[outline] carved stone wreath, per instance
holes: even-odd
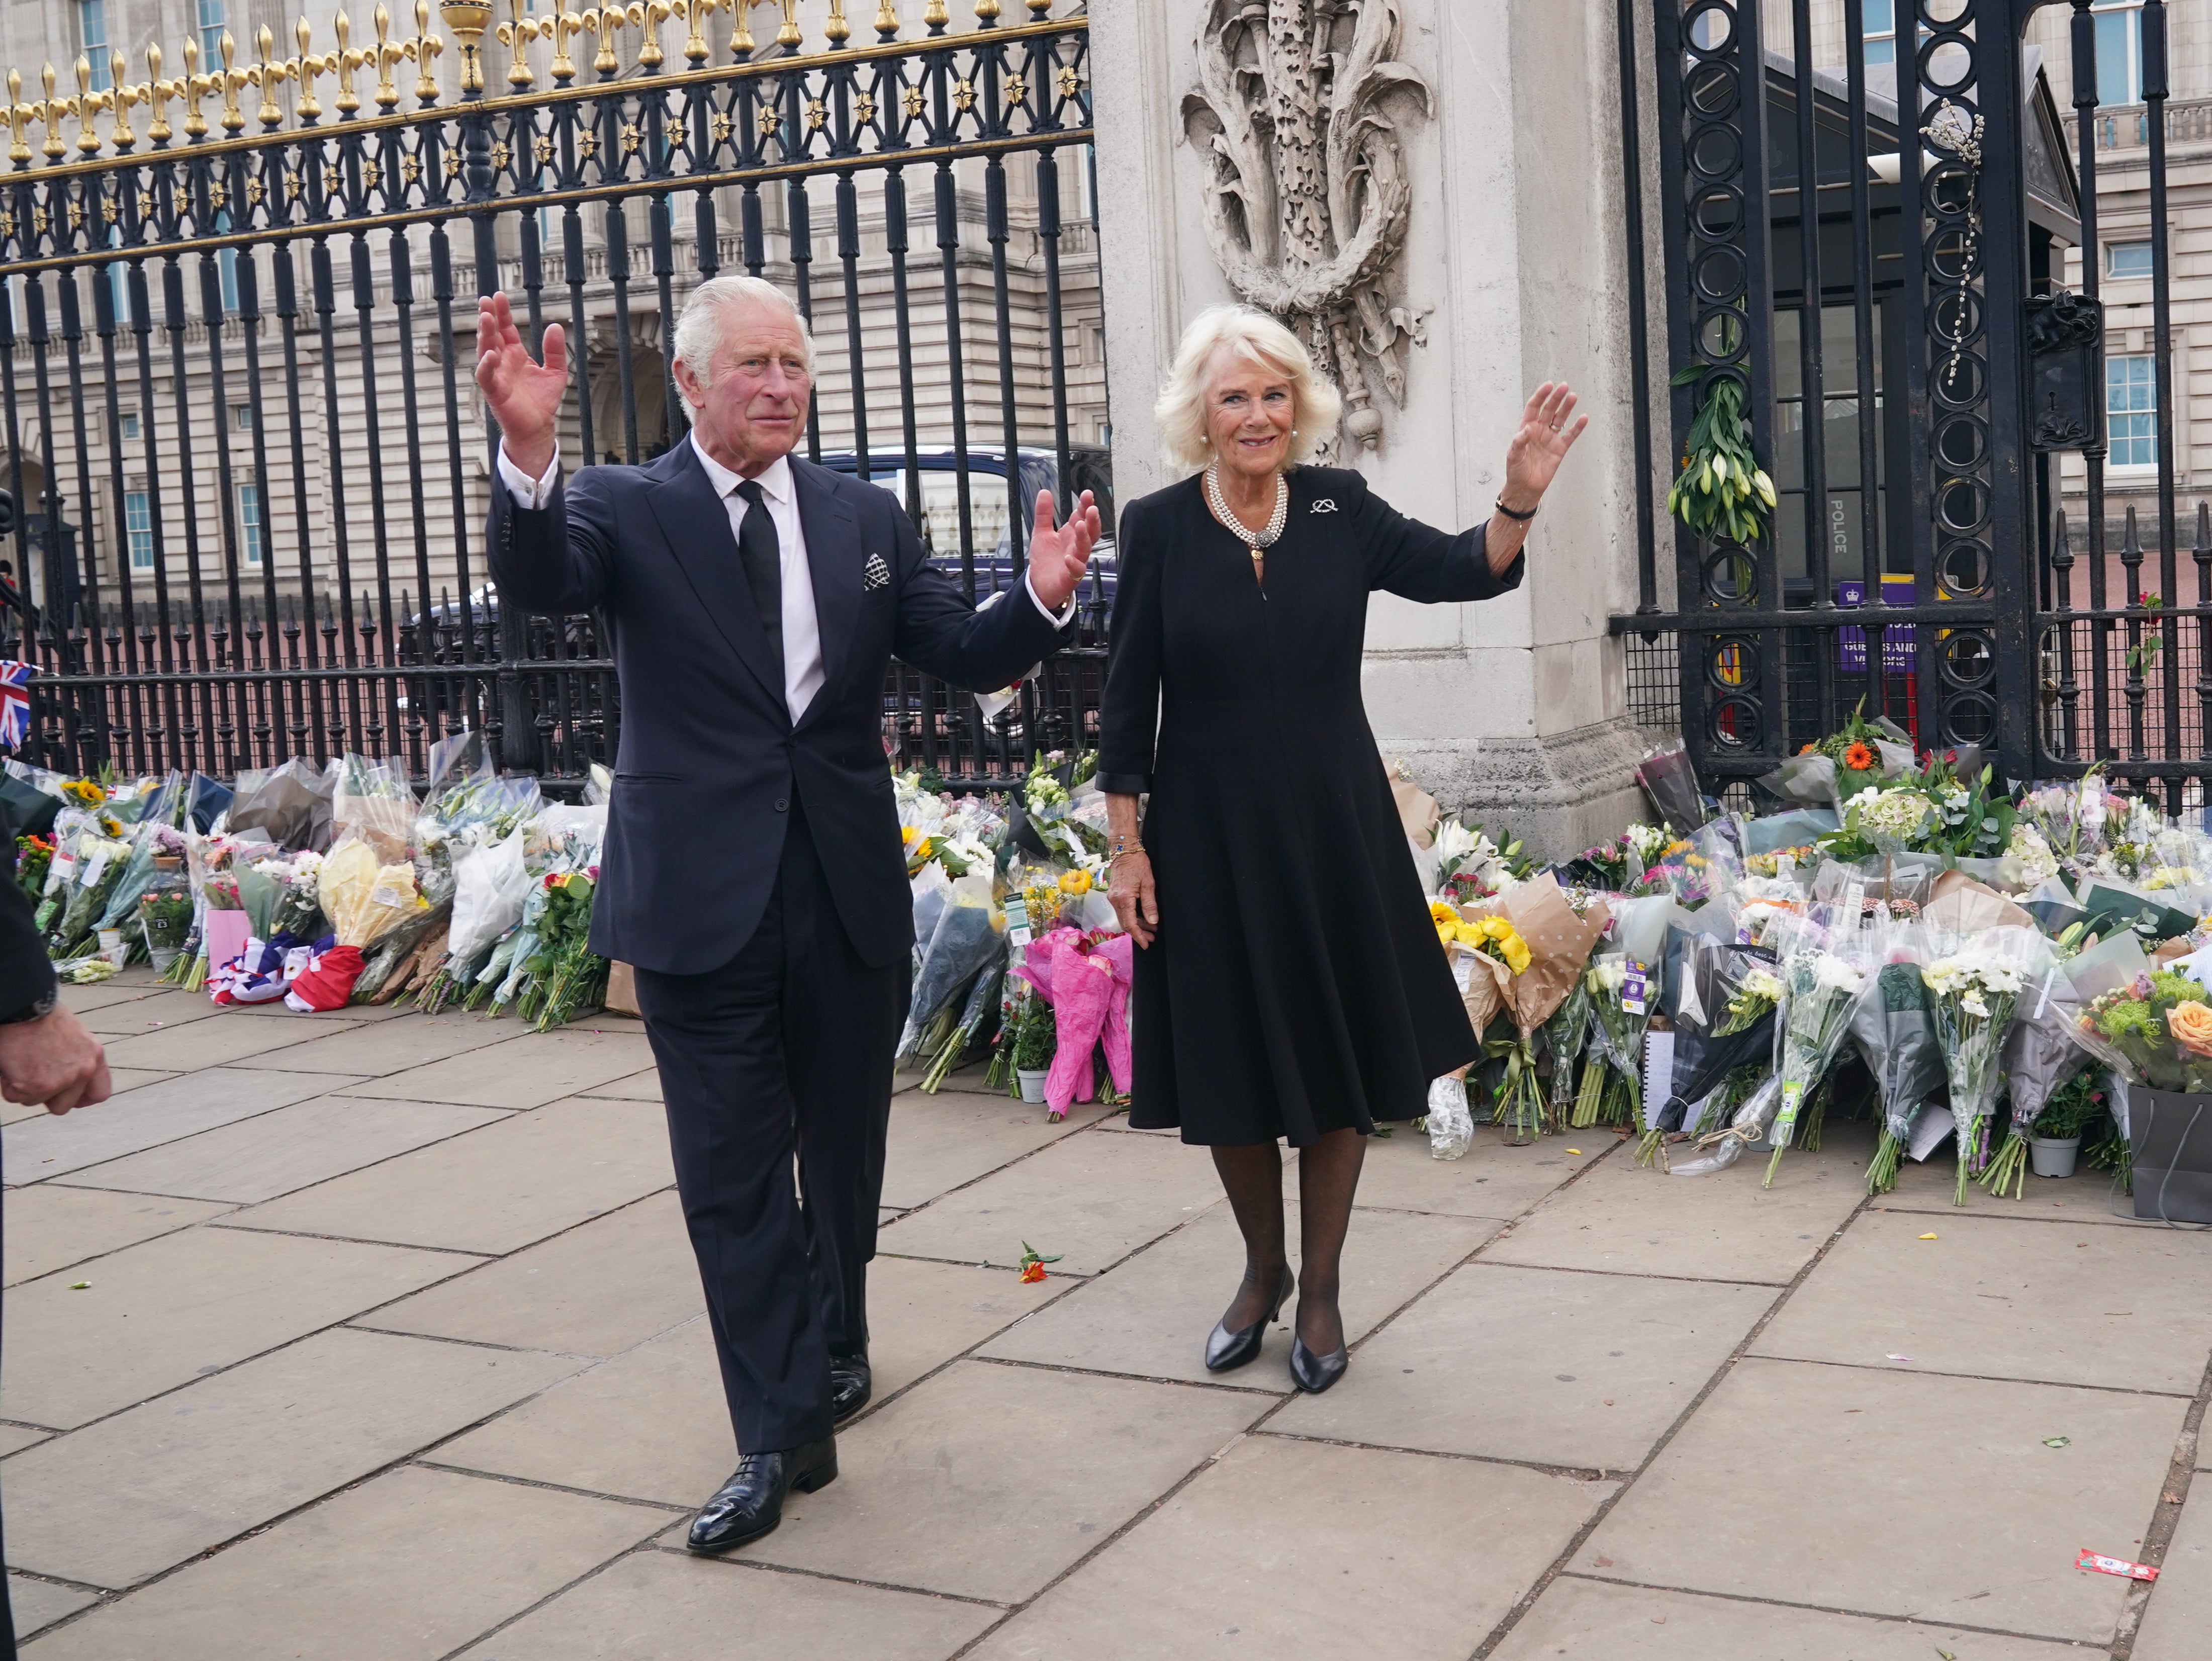
[[[1432,92],[1417,71],[1394,58],[1402,27],[1397,0],[1209,0],[1196,41],[1200,85],[1182,104],[1185,136],[1205,160],[1205,214],[1212,252],[1235,293],[1298,332],[1346,396],[1345,435],[1364,447],[1377,445],[1383,423],[1370,393],[1370,365],[1399,406],[1406,400],[1406,345],[1425,346],[1425,313],[1391,300],[1393,269],[1404,246],[1411,193],[1400,126],[1401,115],[1432,115]]]

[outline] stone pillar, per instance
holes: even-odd
[[[1517,593],[1478,605],[1422,606],[1378,594],[1370,607],[1364,678],[1369,715],[1381,746],[1443,801],[1522,836],[1534,851],[1562,858],[1618,830],[1640,811],[1632,775],[1643,740],[1626,719],[1624,654],[1606,619],[1635,605],[1636,526],[1613,0],[1397,0],[1404,23],[1396,56],[1434,91],[1429,115],[1412,91],[1395,98],[1413,194],[1405,247],[1390,284],[1395,302],[1424,316],[1427,344],[1407,349],[1404,408],[1370,377],[1382,431],[1376,447],[1340,445],[1339,463],[1360,468],[1394,506],[1454,531],[1486,519],[1502,484],[1504,448],[1527,393],[1545,379],[1567,379],[1592,419],[1531,531],[1528,579]],[[1091,9],[1107,341],[1117,495],[1126,502],[1170,481],[1151,415],[1182,324],[1208,305],[1235,298],[1208,243],[1202,155],[1184,137],[1183,100],[1200,84],[1196,33],[1213,9],[1181,0],[1109,0]]]

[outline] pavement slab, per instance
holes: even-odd
[[[1357,1350],[1344,1380],[1323,1396],[1299,1397],[1268,1423],[1268,1430],[1307,1436],[1617,1472],[1635,1469],[1774,1300],[1771,1288],[1495,1265],[1481,1260],[1462,1269]]]
[[[1923,1214],[1882,1212],[1856,1222],[1756,1342],[1755,1354],[1799,1359],[2195,1395],[2212,1350],[2212,1260],[2200,1243],[2166,1229],[2152,1233],[2011,1219],[1980,1213],[1938,1220]]]
[[[148,1242],[112,1253],[92,1266],[63,1270],[9,1292],[6,1311],[7,1344],[0,1352],[0,1412],[14,1420],[65,1429],[84,1424],[443,1279],[471,1262],[448,1253],[203,1227],[178,1238]]]
[[[9,1192],[4,1202],[4,1283],[12,1286],[173,1232],[231,1210],[226,1204],[72,1188],[54,1183],[41,1183]]]
[[[653,1509],[417,1468],[398,1468],[64,1628],[38,1650],[40,1661],[434,1661],[665,1527],[667,1514]]]
[[[244,1058],[297,1044],[309,1030],[301,1026],[240,1019],[223,1019],[219,1009],[212,1019],[172,1021],[157,1030],[104,1039],[112,1062],[128,1067],[179,1070],[237,1064]],[[121,1008],[143,1008],[150,1001]]]
[[[1470,1461],[1252,1437],[1237,1441],[1157,1511],[1006,1624],[975,1652],[975,1661],[1038,1661],[1079,1655],[1176,1661],[1186,1657],[1389,1656],[1394,1661],[1464,1661],[1611,1492],[1611,1487]]]
[[[2165,1555],[2159,1579],[2153,1585],[2132,1654],[2133,1661],[2202,1661],[2212,1628],[2212,1504],[2208,1504],[2205,1488],[2193,1484],[2191,1502],[2184,1510],[2176,1531]]]
[[[840,1479],[814,1495],[793,1495],[780,1530],[744,1551],[750,1560],[883,1584],[1002,1602],[1027,1598],[1170,1488],[1265,1411],[1266,1399],[1249,1392],[1203,1389],[969,1361],[951,1367],[839,1436]],[[956,1526],[916,1528],[918,1518],[958,1519]]]
[[[161,1082],[179,1075],[171,1070],[113,1067],[109,1068],[111,1097],[147,1085]],[[0,1102],[0,1125],[47,1115],[44,1104],[24,1104]]]
[[[945,1661],[1000,1616],[1000,1611],[986,1605],[767,1571],[737,1561],[692,1560],[668,1550],[631,1554],[458,1658],[456,1661],[680,1661],[735,1652],[756,1661]],[[731,1651],[732,1634],[742,1634],[741,1650]]]
[[[344,1031],[322,1032],[305,1025],[290,1028],[292,1041],[282,1048],[261,1052],[241,1064],[285,1071],[322,1072],[382,1077],[515,1038],[516,1023],[470,1013],[447,1013],[410,1019],[388,1030],[380,1024],[370,1024]]]
[[[1070,1136],[903,1217],[879,1232],[878,1250],[884,1253],[1002,1265],[1017,1264],[1027,1241],[1042,1254],[1060,1256],[1056,1273],[1096,1274],[1221,1199],[1220,1182],[1205,1150],[1172,1142],[1093,1133]]]
[[[576,1092],[584,1097],[605,1097],[660,1103],[663,1099],[657,1068],[648,1068],[644,1070]]]
[[[189,993],[175,989],[147,985],[125,989],[109,983],[116,995],[77,1011],[87,1027],[109,1041],[151,1034],[215,1018],[226,1013],[204,993]]]
[[[1199,1214],[1191,1223],[1008,1329],[983,1349],[987,1356],[1094,1371],[1287,1392],[1293,1389],[1286,1368],[1296,1295],[1271,1326],[1266,1350],[1257,1361],[1228,1374],[1209,1374],[1202,1361],[1204,1342],[1240,1283],[1245,1256],[1233,1214],[1222,1201]],[[1494,1220],[1375,1212],[1358,1214],[1346,1238],[1341,1296],[1348,1342],[1356,1342],[1481,1244],[1500,1224]],[[1286,1205],[1286,1232],[1296,1267],[1298,1208]]]
[[[1618,1142],[1613,1132],[1594,1129],[1566,1137],[1549,1136],[1527,1147],[1506,1147],[1494,1127],[1477,1124],[1468,1151],[1457,1161],[1434,1159],[1425,1134],[1400,1123],[1389,1136],[1369,1139],[1356,1202],[1362,1207],[1509,1219],[1516,1216],[1603,1155]],[[1571,1156],[1570,1146],[1582,1151]]]
[[[1746,1358],[1737,1366],[1593,1534],[1577,1572],[1630,1581],[2100,1644],[2110,1643],[2128,1583],[2072,1568],[2081,1547],[2133,1557],[2156,1504],[2188,1402],[2152,1396]]]
[[[125,1588],[432,1445],[544,1388],[576,1366],[572,1360],[340,1329],[319,1335],[124,1413],[88,1433],[59,1437],[9,1458],[5,1468],[10,1558],[28,1571],[104,1587]]]
[[[52,1626],[64,1617],[99,1601],[98,1594],[11,1573],[8,1578],[9,1600],[14,1620],[14,1631],[19,1642]]]
[[[334,1095],[318,1098],[72,1173],[61,1180],[70,1184],[247,1204],[266,1201],[507,1117],[495,1110],[434,1103],[376,1101]]]
[[[677,1195],[670,1189],[650,1196],[378,1312],[369,1324],[385,1329],[592,1356],[617,1354],[704,1312],[703,1293]]]
[[[508,1253],[673,1184],[664,1116],[648,1104],[594,1100],[566,1102],[509,1118],[243,1212],[230,1221],[240,1226],[497,1254]]]
[[[1657,1589],[1623,1586],[1568,1576],[1554,1581],[1494,1653],[1494,1661],[1926,1661],[1948,1654],[1961,1661],[2069,1661],[2082,1652],[2069,1645],[1913,1621],[1887,1620]]]
[[[0,1458],[47,1439],[54,1433],[40,1428],[10,1424],[0,1423]]]
[[[118,977],[88,984],[62,983],[58,989],[62,1004],[82,1018],[110,1006],[148,997],[165,989],[161,986],[126,981]]]
[[[2113,1172],[2079,1165],[2072,1178],[2047,1179],[2027,1174],[2021,1197],[1998,1196],[1970,1180],[1966,1206],[1954,1205],[1956,1167],[1948,1141],[1925,1163],[1902,1162],[1895,1190],[1873,1198],[1871,1208],[1954,1215],[1963,1212],[2021,1218],[2047,1218],[2070,1224],[2090,1222],[2140,1229],[2165,1228],[2162,1223],[2133,1218],[2131,1197],[2116,1189]]]
[[[389,1075],[362,1087],[358,1093],[375,1097],[443,1101],[467,1105],[516,1110],[538,1108],[650,1067],[654,1060],[641,1025],[625,1022],[618,1028],[568,1027],[544,1033],[526,1032]]]
[[[1023,1104],[1001,1094],[946,1092],[932,1096],[916,1090],[896,1096],[891,1105],[884,1204],[902,1209],[917,1207],[1100,1120],[1104,1109],[1077,1104],[1065,1121],[1051,1123],[1042,1106]]]
[[[278,1109],[350,1085],[352,1079],[322,1075],[289,1075],[216,1067],[117,1094],[96,1108],[59,1116],[43,1114],[8,1126],[0,1134],[7,1182],[15,1186],[63,1175]]]
[[[1654,1168],[1638,1167],[1626,1148],[1542,1203],[1483,1253],[1484,1261],[1786,1285],[1850,1218],[1864,1197],[1863,1167],[1828,1152],[1787,1158],[1772,1189],[1762,1187],[1765,1160],[1747,1159],[1707,1178],[1674,1177]]]

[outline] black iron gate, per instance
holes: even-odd
[[[501,608],[482,566],[490,450],[471,379],[475,295],[504,287],[536,337],[550,317],[567,324],[577,379],[562,438],[568,461],[648,459],[686,430],[667,369],[679,299],[697,282],[733,265],[787,283],[818,332],[810,455],[899,493],[938,559],[981,596],[1019,569],[1024,500],[1103,484],[1104,397],[1085,18],[1067,0],[1027,0],[1028,19],[1002,25],[997,0],[974,0],[972,27],[956,33],[945,0],[928,0],[916,38],[884,0],[862,44],[833,0],[819,48],[808,51],[789,0],[772,46],[753,38],[754,0],[688,0],[583,11],[447,0],[442,38],[417,0],[410,35],[374,7],[373,40],[356,40],[343,13],[321,50],[303,21],[291,57],[264,27],[250,52],[222,33],[210,60],[188,40],[180,70],[155,48],[137,82],[125,58],[44,75],[28,103],[11,75],[9,173],[0,173],[0,376],[15,560],[0,575],[0,653],[37,666],[29,759],[63,770],[238,769],[352,750],[424,766],[430,744],[459,728],[481,729],[502,764],[567,780],[613,755],[619,717],[614,677],[592,618],[530,618]],[[1096,704],[1097,651],[1077,649],[992,722],[967,698],[896,666],[885,686],[887,741],[956,782],[1009,777],[1032,746],[1079,742]],[[1093,647],[1107,596],[1103,570],[1087,597]]]
[[[1627,642],[1632,713],[1680,729],[1702,773],[1717,788],[1756,777],[1861,707],[1906,725],[1923,750],[1984,744],[2013,780],[2078,773],[2094,763],[2180,807],[2201,802],[2212,757],[2212,509],[2178,523],[2166,137],[2172,124],[2165,0],[1621,0],[1632,234],[1640,248],[1648,197],[1637,128],[1639,46],[1648,40],[1654,64],[1667,322],[1663,360],[1635,311],[1633,350],[1645,375],[1694,365],[1736,380],[1777,498],[1770,520],[1749,538],[1703,538],[1673,522],[1671,561],[1658,556],[1664,508],[1644,514],[1638,610],[1612,623]],[[2136,148],[2131,207],[2152,314],[2145,352],[2108,362],[2099,289],[2114,250],[2098,215],[2115,147]],[[1651,472],[1678,467],[1707,380],[1675,391],[1665,453],[1639,431],[1639,459]],[[2108,528],[2106,478],[2114,443],[2151,496]]]

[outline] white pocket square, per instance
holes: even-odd
[[[864,592],[872,592],[887,585],[890,581],[889,567],[879,554],[870,554],[864,567]]]
[[[1312,505],[1309,512],[1316,514],[1337,512],[1337,505],[1333,498],[1322,498],[1316,500]]]

